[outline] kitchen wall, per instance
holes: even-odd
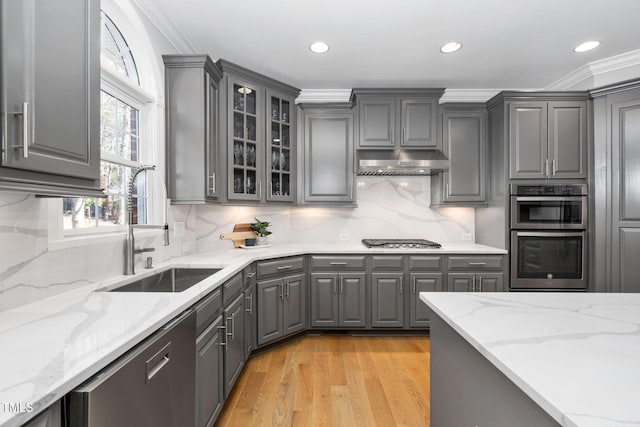
[[[69,290],[121,275],[124,268],[124,234],[52,240],[50,234],[54,235],[57,230],[50,229],[50,204],[56,204],[60,200],[41,198],[19,192],[0,192],[0,311]],[[170,208],[169,221],[171,229],[171,245],[167,247],[162,246],[162,233],[153,231],[145,232],[136,240],[140,246],[157,248],[152,254],[156,263],[183,255],[183,247],[193,248],[195,240],[195,208],[182,206]],[[143,268],[143,257],[138,256],[136,268]],[[175,222],[186,226],[176,234]]]
[[[358,177],[357,190],[357,208],[305,207],[198,206],[196,216],[196,251],[201,252],[233,248],[231,241],[219,239],[219,235],[231,232],[235,223],[254,222],[254,217],[271,222],[273,234],[270,238],[273,244],[298,243],[342,243],[341,236],[349,243],[357,243],[363,238],[424,238],[442,243],[463,242],[463,237],[474,239],[474,208],[456,208],[430,209],[430,177]]]

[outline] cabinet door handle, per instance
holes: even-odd
[[[251,272],[247,273],[247,278],[253,278],[256,274],[256,272]]]
[[[223,336],[224,338],[224,342],[221,338],[220,346],[225,346],[227,345],[226,334],[227,325],[226,322],[226,318],[224,326],[220,326],[217,328],[223,330],[222,338]]]
[[[333,283],[333,293],[336,294],[337,294],[338,291],[337,286],[338,286],[337,284],[337,280],[334,280]]]
[[[29,154],[29,135],[28,110],[29,112],[28,102],[23,102],[22,111],[13,112],[13,114],[17,116],[20,115],[22,116],[22,133],[23,131],[22,145],[14,145],[13,148],[18,149],[23,149],[23,158],[28,158]]]
[[[394,145],[395,141],[395,128],[392,128],[391,131],[391,140],[392,144],[390,145]]]
[[[337,266],[346,266],[347,264],[347,262],[330,262],[330,265]]]
[[[469,262],[468,265],[471,266],[484,266],[488,263],[484,262]]]
[[[229,329],[227,325],[227,331],[226,333],[227,337],[231,337],[232,341],[233,339],[233,332],[235,332],[231,328],[231,332],[229,332]],[[233,328],[233,315],[230,317],[226,318],[225,323],[229,322],[230,320],[232,323],[232,327]],[[228,343],[228,340],[227,341]]]
[[[290,283],[287,279],[286,286],[286,298],[289,299],[290,285]]]
[[[447,182],[445,185],[445,197],[448,198],[449,196],[449,185]]]
[[[284,299],[284,291],[283,286],[284,286],[282,282],[278,285],[280,289],[280,295],[279,295],[281,299]]]
[[[252,316],[253,308],[252,295],[248,295],[250,296],[246,296],[246,301],[248,301],[250,303],[249,308],[246,309],[246,312],[250,313]]]
[[[402,133],[402,142],[406,142],[406,131],[404,127],[403,126]]]
[[[403,294],[403,279],[401,276],[399,280],[400,288],[400,294]]]
[[[262,197],[262,183],[261,179],[258,183],[258,198],[261,199]]]
[[[550,176],[549,161],[548,157],[546,160],[545,158],[544,171],[544,175],[548,177]]]
[[[340,276],[340,294],[343,294],[344,292],[344,277]]]
[[[287,266],[281,266],[277,267],[277,270],[285,270],[290,269],[294,266],[290,265],[285,265]]]
[[[209,177],[210,179],[210,191],[215,192],[216,185],[215,180],[215,173],[214,173]]]
[[[417,278],[415,276],[412,280],[412,294],[416,294],[417,287],[416,282],[417,282]]]
[[[478,289],[479,287],[478,291],[481,292],[482,292],[482,277],[479,277],[479,284]]]
[[[472,279],[472,292],[475,292],[476,290],[476,279],[475,274]]]

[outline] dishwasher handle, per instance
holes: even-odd
[[[170,362],[172,341],[169,341],[166,345],[153,356],[145,362],[145,384],[148,384],[153,378],[156,375]]]

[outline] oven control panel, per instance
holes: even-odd
[[[587,184],[511,184],[510,189],[511,195],[520,196],[586,196],[587,194]]]

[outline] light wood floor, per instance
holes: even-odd
[[[380,426],[429,426],[429,337],[358,337],[329,335],[304,337],[250,358],[218,419],[216,426],[319,426],[325,427]]]

